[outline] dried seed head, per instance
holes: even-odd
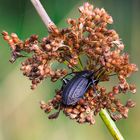
[[[86,58],[86,62],[84,62],[84,69],[92,71],[96,71],[100,68],[102,69],[94,75],[95,80],[98,80],[103,82],[110,81],[110,76],[115,74],[118,78],[118,82],[112,86],[112,90],[109,91],[104,87],[100,85],[100,81],[93,89],[93,85],[88,89],[83,98],[80,99],[75,105],[71,106],[64,106],[62,103],[62,88],[56,91],[56,94],[52,100],[48,101],[48,103],[42,102],[40,104],[41,109],[48,113],[49,113],[53,110],[57,110],[57,112],[49,116],[49,119],[57,118],[61,110],[70,118],[75,120],[79,123],[85,123],[94,124],[95,122],[93,115],[97,115],[102,108],[106,108],[110,112],[113,119],[118,120],[122,118],[127,118],[129,109],[135,106],[135,103],[131,100],[126,101],[128,102],[124,106],[118,98],[118,94],[130,92],[135,93],[136,89],[135,85],[129,84],[126,79],[133,73],[139,70],[135,64],[131,64],[129,59],[129,55],[123,52],[125,46],[124,45],[116,31],[112,29],[108,29],[107,25],[113,23],[113,19],[103,8],[99,9],[88,3],[84,3],[84,6],[79,7],[80,17],[77,19],[73,19],[69,18],[67,22],[70,26],[64,29],[59,29],[53,24],[49,24],[49,35],[45,37],[40,41],[37,35],[33,35],[24,41],[20,40],[14,32],[10,35],[5,31],[2,32],[3,37],[8,43],[12,51],[11,56],[11,62],[13,62],[20,57],[24,57],[21,52],[24,52],[32,55],[24,61],[21,65],[21,70],[25,76],[29,78],[32,82],[31,88],[35,89],[40,82],[49,77],[53,83],[54,82],[64,77],[68,72],[68,68],[62,69],[54,69],[52,63],[53,65],[56,61],[67,66],[71,71],[77,71],[77,70],[81,64],[81,59],[82,55]],[[95,94],[95,89],[98,94]]]

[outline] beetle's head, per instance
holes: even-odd
[[[82,75],[86,77],[91,77],[95,74],[94,73],[93,71],[86,70],[82,72]]]

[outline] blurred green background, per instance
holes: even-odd
[[[19,69],[21,60],[18,60],[15,64],[11,65],[8,61],[10,57],[10,51],[7,43],[3,41],[2,37],[0,37],[0,140],[60,140],[58,139],[65,140],[92,140],[96,139],[101,140],[113,140],[99,116],[96,116],[96,124],[92,126],[86,124],[82,125],[77,124],[76,122],[72,121],[65,117],[65,115],[61,113],[58,119],[53,121],[47,119],[47,115],[39,108],[39,101],[44,100],[46,101],[52,97],[53,97],[55,88],[58,87],[58,83],[52,84],[48,79],[41,84],[33,92],[30,88],[30,82],[27,78],[23,76]],[[114,24],[110,27],[116,29],[123,41],[126,46],[125,51],[129,52],[131,61],[139,65],[140,63],[140,50],[139,46],[140,42],[140,0],[90,0],[89,2],[93,4],[97,7],[104,7],[112,16],[114,20]],[[37,13],[29,0],[0,0],[0,33],[2,30],[6,30],[10,33],[15,32],[23,39],[27,38],[32,34],[38,34],[41,38],[47,35],[47,31],[45,27]],[[136,72],[138,73],[132,75],[132,78],[128,80],[137,85],[137,95],[129,94],[121,98],[124,100],[131,98],[136,101],[137,105],[134,109],[130,110],[128,119],[124,119],[116,123],[122,133],[127,140],[139,140],[140,130],[140,93],[140,72]],[[42,3],[50,16],[57,26],[61,28],[66,26],[66,18],[71,17],[78,17],[78,12],[77,8],[85,2],[84,0],[41,0]]]

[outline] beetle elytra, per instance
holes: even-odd
[[[84,71],[76,72],[74,77],[72,79],[68,79],[68,78],[63,79],[63,84],[64,82],[62,90],[62,101],[64,105],[75,105],[79,100],[80,99],[82,98],[88,89],[91,85],[96,86],[94,85],[98,83],[98,80],[94,80],[94,72],[92,71],[86,70]],[[68,75],[74,74],[72,73]]]

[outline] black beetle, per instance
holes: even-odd
[[[100,67],[97,71],[93,72],[95,71],[86,70],[77,72],[74,72],[70,73],[63,77],[62,94],[62,102],[59,107],[60,107],[58,112],[55,113],[49,116],[49,119],[56,119],[58,116],[60,112],[61,108],[61,106],[62,104],[67,106],[71,105],[75,105],[84,95],[90,86],[93,85],[93,89],[95,93],[97,93],[95,87],[101,79],[100,79],[105,72],[103,69],[103,67]],[[69,75],[71,75],[74,74],[76,75],[72,78],[70,79],[64,77],[67,77]],[[108,75],[108,76],[112,76],[117,74],[113,74],[112,75]],[[99,72],[98,74],[96,73]]]
[[[65,78],[63,79],[62,94],[62,103],[65,105],[75,105],[76,103],[77,102],[83,97],[85,93],[91,85],[95,86],[98,82],[100,80],[95,80],[94,74],[95,74],[94,72],[89,70],[84,70],[86,71],[82,71],[74,73],[75,75],[72,79]],[[67,74],[69,75],[73,74],[73,73],[69,73],[71,74]],[[94,91],[96,91],[95,88],[94,86]]]
[[[60,105],[59,111],[55,113],[50,115],[49,118],[50,119],[56,119],[58,116],[60,112],[61,108],[61,106],[62,104],[67,106],[71,105],[75,105],[84,95],[90,86],[93,85],[94,92],[96,93],[95,85],[99,83],[100,78],[104,72],[102,70],[103,70],[102,68],[104,67],[100,67],[97,71],[93,72],[95,71],[86,70],[77,72],[74,72],[70,73],[63,77],[62,94],[62,103]],[[76,75],[72,78],[70,79],[64,77],[67,77],[69,75],[71,75],[74,74]],[[99,74],[96,73],[99,72]],[[98,71],[100,71],[101,69],[101,72]]]

